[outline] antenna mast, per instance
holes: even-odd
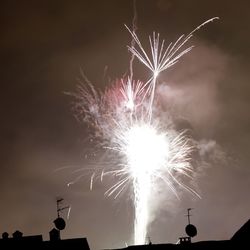
[[[188,218],[188,224],[190,224],[190,218],[192,215],[191,216],[190,211],[194,208],[188,208],[187,211],[187,215],[186,215]]]
[[[57,202],[57,215],[58,219],[60,216],[60,212],[66,209],[70,209],[70,206],[60,207],[62,206],[60,206],[64,199],[62,198],[58,198],[56,202]]]

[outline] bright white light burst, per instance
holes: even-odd
[[[126,155],[127,163],[127,170],[132,179],[133,184],[135,209],[136,218],[135,219],[135,227],[134,238],[135,244],[145,244],[145,240],[147,236],[147,228],[149,219],[150,205],[149,203],[152,189],[157,185],[157,181],[162,180],[173,189],[173,180],[177,181],[173,176],[173,170],[187,174],[191,168],[188,158],[192,151],[192,147],[188,143],[188,139],[180,134],[178,136],[174,131],[162,132],[155,127],[146,123],[141,124],[136,124],[128,129],[124,134],[124,139],[121,144],[121,152]]]
[[[128,161],[128,165],[129,165],[131,169],[131,173],[133,177],[136,177],[143,173],[152,176],[153,173],[164,166],[163,164],[167,161],[168,155],[168,148],[169,146],[167,142],[167,138],[164,134],[160,134],[155,128],[146,124],[138,125],[131,128],[127,131],[125,135],[126,141],[126,145],[124,145],[124,151],[127,156]]]

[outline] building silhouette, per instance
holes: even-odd
[[[63,249],[84,250],[88,250],[90,249],[86,238],[62,239],[58,238],[53,238],[53,237],[48,241],[43,241],[43,239],[42,235],[27,236],[23,236],[21,232],[17,231],[12,234],[12,237],[9,237],[7,232],[2,233],[2,239],[0,239],[0,248],[1,250],[10,249],[34,249],[38,250],[57,249]]]
[[[187,236],[181,237],[180,236],[178,244],[156,244],[149,240],[149,243],[144,245],[137,245],[129,246],[125,248],[121,248],[118,250],[212,250],[216,249],[221,250],[233,250],[250,249],[250,219],[228,240],[204,241],[196,242],[192,242],[191,238],[197,235],[197,230],[195,226],[190,224],[190,220],[188,216],[188,225],[186,226],[186,230]],[[23,237],[23,233],[17,230],[12,234],[11,238],[7,232],[2,233],[2,238],[0,238],[0,250],[11,249],[27,249],[46,250],[53,249],[60,250],[68,249],[77,250],[90,250],[88,243],[86,238],[61,239],[60,234],[60,230],[63,230],[65,227],[65,221],[59,216],[54,222],[55,226],[49,233],[50,239],[47,241],[43,241],[42,235],[24,236]]]
[[[155,244],[150,241],[149,244],[132,246],[127,246],[129,247],[118,249],[121,250],[218,250],[246,250],[250,249],[250,218],[232,237],[231,239],[227,240],[202,241],[193,243],[191,242],[191,238],[190,236],[180,237],[179,240],[178,244]]]
[[[189,236],[185,237],[180,237],[180,240],[178,244],[155,244],[150,241],[149,244],[144,245],[130,246],[118,250],[217,250],[233,250],[250,249],[250,220],[248,220],[232,237],[230,240],[204,241],[196,242],[192,243]],[[66,249],[81,250],[90,250],[88,243],[86,238],[62,239],[58,236],[58,230],[54,228],[50,232],[50,241],[43,241],[42,235],[27,236],[23,236],[22,232],[15,231],[10,238],[8,233],[4,232],[0,241],[0,249],[32,249],[41,250],[58,249],[62,250]]]
[[[62,198],[58,198],[56,202],[57,202],[57,218],[53,221],[54,227],[49,233],[49,241],[43,241],[42,235],[24,236],[23,237],[23,233],[17,230],[12,234],[11,238],[7,232],[2,233],[2,237],[0,240],[0,250],[11,249],[33,249],[40,250],[55,249],[62,250],[66,249],[81,250],[90,250],[88,243],[86,238],[62,239],[61,239],[60,235],[60,231],[65,229],[66,223],[64,219],[62,218],[60,213],[64,210],[69,208],[69,206],[63,207],[62,208],[61,204],[63,200]]]

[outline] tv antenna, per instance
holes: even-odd
[[[187,211],[187,215],[186,215],[188,219],[188,224],[185,229],[186,232],[189,237],[193,237],[197,235],[197,230],[195,226],[190,223],[190,218],[192,215],[191,216],[190,211],[194,208],[188,208]]]
[[[188,224],[190,224],[190,218],[192,215],[191,216],[190,211],[194,208],[188,208],[187,211],[187,215],[186,215],[188,219]]]
[[[57,216],[59,219],[60,216],[60,214],[63,210],[68,209],[69,211],[70,207],[70,206],[61,207],[61,205],[64,199],[62,198],[57,198],[57,202],[56,200],[57,204]]]
[[[67,209],[70,210],[70,206],[68,206],[62,207],[61,205],[64,199],[62,198],[58,198],[56,202],[57,202],[57,217],[54,221],[54,223],[55,225],[58,230],[63,230],[65,228],[66,224],[65,220],[61,217],[60,218],[60,214],[63,210]]]

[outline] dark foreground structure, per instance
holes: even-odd
[[[27,236],[23,236],[23,233],[17,230],[12,234],[11,238],[7,232],[2,233],[2,239],[0,239],[0,250],[11,249],[15,250],[16,249],[25,249],[23,250],[29,249],[44,250],[55,249],[62,250],[66,249],[79,250],[90,250],[88,243],[86,238],[61,239],[60,232],[65,229],[66,223],[64,219],[60,216],[60,212],[66,209],[69,209],[69,206],[62,207],[61,204],[63,200],[62,198],[58,198],[56,202],[57,202],[57,218],[53,222],[55,227],[49,232],[49,236],[50,240],[48,241],[43,241],[42,235]]]
[[[22,236],[22,232],[17,231],[13,234],[13,238],[6,238],[7,234],[5,232],[2,236],[4,237],[0,240],[0,248],[1,250],[10,249],[25,249],[23,250],[30,249],[40,250],[55,249],[60,249],[65,250],[63,249],[84,250],[89,250],[89,246],[86,238],[64,239],[66,240],[56,239],[58,240],[52,239],[48,241],[43,241],[42,235],[28,236]]]
[[[217,250],[240,250],[244,249],[249,250],[250,248],[250,220],[248,220],[233,236],[230,240],[212,241],[204,241],[192,243],[190,237],[181,237],[178,244],[154,244],[150,243],[146,245],[131,246],[118,250]],[[50,241],[43,241],[42,235],[28,236],[23,236],[21,232],[17,231],[13,233],[11,238],[6,232],[2,234],[2,238],[0,240],[0,250],[11,249],[35,249],[37,250],[58,249],[65,250],[63,249],[82,250],[90,250],[88,243],[86,238],[64,239],[62,240],[60,237],[60,230],[53,228],[50,232]]]
[[[152,244],[151,242],[147,245],[130,246],[126,248],[120,249],[118,250],[218,250],[249,250],[250,248],[250,220],[248,220],[233,236],[230,240],[210,241],[204,241],[192,243],[190,237],[181,237],[179,243],[177,244]]]

